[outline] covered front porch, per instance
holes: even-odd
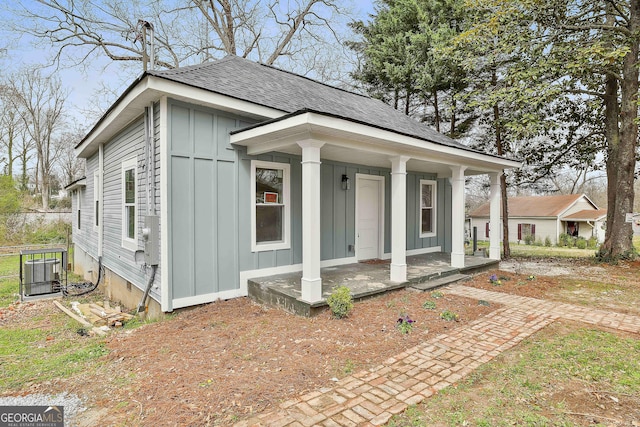
[[[500,260],[474,256],[465,256],[464,267],[451,267],[451,254],[443,253],[430,253],[407,257],[407,281],[399,283],[390,279],[390,260],[375,260],[325,268],[321,268],[322,288],[322,300],[311,303],[303,300],[301,285],[302,272],[289,273],[249,279],[248,284],[249,297],[261,303],[278,307],[295,314],[305,316],[312,316],[326,309],[326,299],[335,287],[344,285],[349,288],[355,301],[398,289],[411,288],[422,291],[439,287],[457,281],[466,279],[471,274],[497,267]]]
[[[355,176],[355,195],[372,194],[364,202],[372,201],[370,205],[357,201],[355,205],[355,224],[354,243],[348,242],[353,261],[390,257],[390,262],[378,266],[375,280],[362,281],[365,288],[382,287],[401,287],[423,273],[417,272],[416,265],[427,265],[409,261],[408,236],[424,238],[439,237],[448,242],[448,247],[434,244],[417,248],[416,252],[424,254],[435,248],[446,251],[446,258],[435,264],[441,272],[460,271],[473,264],[464,254],[465,176],[487,174],[491,181],[491,201],[489,258],[496,262],[500,260],[500,177],[504,169],[519,166],[518,162],[475,151],[435,133],[426,137],[413,137],[344,118],[303,110],[283,117],[232,132],[230,143],[247,147],[248,156],[259,156],[276,152],[299,156],[301,160],[301,261],[302,274],[287,275],[285,282],[291,282],[290,291],[297,292],[296,299],[311,307],[323,304],[328,291],[346,276],[359,277],[359,272],[366,264],[355,264],[351,267],[338,267],[334,270],[322,269],[322,183],[321,164],[322,160],[387,169],[390,176],[365,177],[370,180],[390,181],[389,194],[385,195],[383,187],[372,185],[370,191],[359,185],[359,175]],[[450,195],[441,214],[452,226],[435,229],[436,219],[427,212],[433,206],[431,196],[412,192],[409,199],[407,180],[409,172],[427,174],[441,180],[448,180]],[[364,224],[362,212],[375,212],[371,225]],[[344,269],[356,269],[343,271],[332,281],[330,272]],[[384,229],[380,218],[390,218],[388,230]],[[349,176],[343,175],[345,191],[349,191]],[[375,242],[369,252],[363,243],[366,240]],[[410,202],[418,198],[418,205],[409,210]],[[434,182],[423,178],[419,184],[425,183]],[[288,242],[285,237],[281,242],[288,248]],[[409,224],[407,217],[414,218]],[[429,220],[424,221],[423,212]],[[385,250],[385,239],[389,249]]]

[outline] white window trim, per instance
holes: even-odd
[[[99,232],[100,222],[101,217],[100,212],[102,208],[99,202],[100,200],[100,187],[101,189],[100,180],[100,171],[95,169],[93,176],[93,183],[94,187],[93,190],[93,208],[92,206],[93,213],[92,221],[94,231]]]
[[[269,162],[256,160],[252,160],[251,165],[251,189],[250,193],[251,221],[251,248],[252,252],[270,251],[275,250],[290,249],[290,231],[291,217],[290,212],[291,208],[290,189],[290,165],[286,163]],[[256,243],[256,202],[256,168],[279,169],[283,170],[283,189],[282,193],[284,201],[284,206],[283,213],[284,217],[283,222],[283,240],[278,242],[260,243]]]
[[[418,229],[420,238],[425,238],[437,236],[437,181],[433,180],[422,180],[421,178],[418,193]],[[426,233],[422,233],[422,208],[421,204],[422,200],[422,191],[423,185],[428,185],[432,186],[432,208],[433,216],[432,221],[433,227],[433,232]]]
[[[122,162],[121,173],[121,184],[122,194],[121,198],[122,202],[122,210],[121,214],[122,218],[122,231],[121,235],[122,239],[121,245],[124,248],[134,251],[138,250],[138,225],[137,227],[139,213],[138,192],[138,182],[137,159],[136,157]],[[125,187],[125,172],[130,169],[134,170],[135,185],[134,188],[134,198],[135,216],[134,220],[135,224],[134,231],[134,238],[132,239],[126,235],[127,230],[125,198],[126,194]]]

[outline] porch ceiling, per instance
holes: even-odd
[[[465,175],[483,174],[520,166],[519,162],[482,153],[471,149],[467,150],[443,145],[341,118],[310,111],[302,111],[231,133],[231,143],[247,147],[248,154],[255,155],[276,151],[301,156],[301,149],[297,142],[308,140],[317,140],[325,143],[321,150],[322,159],[380,167],[391,168],[390,158],[397,156],[408,156],[407,170],[419,172],[437,173],[441,177],[451,176],[450,166],[466,166]]]

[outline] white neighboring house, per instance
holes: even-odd
[[[600,244],[604,239],[607,210],[598,208],[585,194],[574,194],[570,195],[509,197],[508,201],[509,217],[509,241],[523,241],[526,235],[530,234],[537,240],[545,240],[548,236],[553,244],[557,244],[560,233],[565,233],[575,237],[579,236],[588,239],[595,236]],[[485,203],[470,213],[471,229],[477,227],[478,240],[488,240],[489,232],[489,204]]]

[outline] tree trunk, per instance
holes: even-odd
[[[457,103],[455,97],[455,95],[452,90],[451,111],[450,133],[450,137],[453,138],[455,137],[456,119],[456,107]]]
[[[632,225],[625,222],[625,214],[633,212],[634,200],[634,190],[635,152],[638,135],[638,127],[636,121],[638,117],[638,83],[639,73],[637,65],[639,53],[638,41],[635,36],[629,46],[629,51],[624,57],[622,78],[620,82],[612,75],[606,76],[605,111],[605,128],[607,143],[607,155],[606,164],[608,184],[607,192],[608,206],[605,239],[599,250],[599,259],[610,261],[634,256]],[[632,34],[637,34],[640,27],[640,1],[631,1],[629,27]],[[620,104],[618,104],[618,83],[620,88]]]
[[[434,89],[432,92],[433,99],[434,111],[435,128],[437,132],[440,132],[440,118],[438,101],[438,97],[437,90]]]
[[[404,113],[408,116],[410,112],[410,102],[411,92],[409,88],[406,88],[405,103],[405,109]]]
[[[505,172],[500,177],[502,212],[503,255],[502,259],[506,259],[510,258],[509,232],[508,221],[509,217],[508,212],[507,185]],[[504,155],[503,143],[501,137],[500,114],[500,110],[498,104],[494,104],[493,109],[495,132],[495,140],[497,153],[500,157]],[[494,69],[492,77],[492,83],[493,87],[497,87],[497,76]]]
[[[48,211],[49,207],[49,180],[47,175],[45,166],[41,164],[39,167],[41,179],[40,181],[41,185],[41,194],[42,206],[43,210]]]

